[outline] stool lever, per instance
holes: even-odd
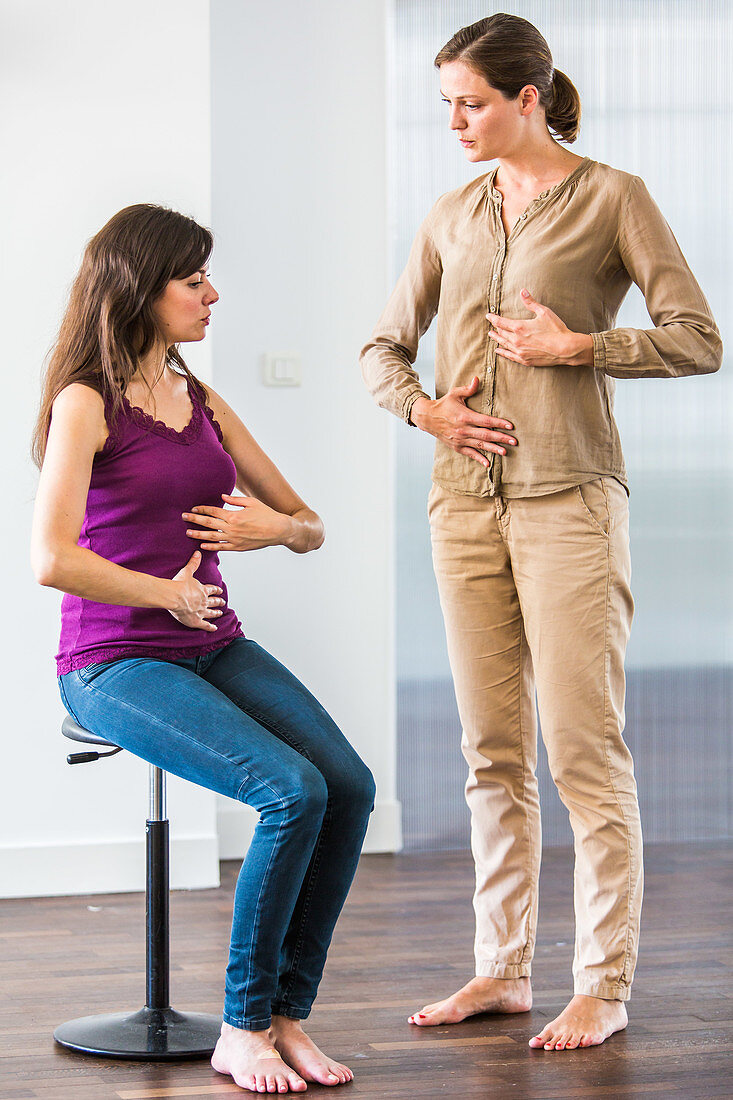
[[[89,752],[69,754],[66,758],[68,764],[73,765],[82,763],[93,762],[102,758],[111,756],[122,751],[122,749],[118,747],[108,752]]]

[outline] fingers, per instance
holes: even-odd
[[[525,325],[524,321],[505,318],[500,315],[486,312],[485,316],[492,324],[493,328],[508,336],[519,333]]]
[[[182,518],[195,522],[206,523],[205,517],[212,517],[220,521],[228,518],[226,509],[210,506],[197,506],[192,509],[191,513],[182,513]]]
[[[497,349],[497,354],[502,356],[502,357],[519,363],[526,366],[531,366],[530,362],[515,351],[505,347],[499,346]]]
[[[526,288],[522,288],[520,292],[525,306],[533,312],[538,313],[542,311],[545,307],[535,300]]]
[[[474,376],[471,382],[468,386],[458,387],[454,388],[451,392],[455,395],[462,398],[472,396],[477,391],[479,384],[479,380],[478,376]]]
[[[189,537],[200,540],[221,540],[224,533],[219,527],[211,530],[205,530],[187,529],[186,534]]]
[[[221,587],[213,585],[205,585],[204,589],[208,597],[209,596],[220,595],[223,593],[223,589]],[[225,603],[222,599],[221,604]]]
[[[458,453],[463,454],[473,459],[486,468],[489,468],[490,463],[486,456],[480,451],[470,447],[460,447],[456,449]]]
[[[189,573],[192,577],[201,563],[201,552],[196,549],[189,560],[180,572],[183,573]]]
[[[250,502],[251,498],[244,496],[234,496],[227,494],[221,494],[223,500],[227,501],[230,504],[239,507],[243,507]]]
[[[191,522],[196,523],[208,528],[215,529],[221,529],[223,523],[226,524],[228,517],[225,509],[209,509],[210,512],[219,512],[220,516],[210,516],[203,513],[199,514],[183,513],[182,518]]]
[[[463,427],[470,427],[482,429],[491,429],[495,431],[498,429],[505,429],[511,431],[514,429],[514,425],[507,420],[493,416],[479,413],[470,409],[466,409],[462,415],[459,422]]]
[[[476,436],[478,437],[466,439],[463,445],[469,447],[491,452],[501,455],[506,455],[506,446],[502,446],[500,442],[488,441],[480,436]],[[516,446],[516,441],[512,441],[511,446]],[[511,437],[504,437],[505,441]]]

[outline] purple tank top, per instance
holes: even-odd
[[[95,455],[85,513],[78,544],[117,564],[158,577],[172,578],[186,563],[199,545],[185,534],[188,525],[180,515],[196,505],[222,506],[221,493],[232,493],[236,478],[235,464],[223,448],[221,430],[211,410],[188,384],[192,410],[191,422],[181,431],[176,431],[125,400],[102,451]],[[235,612],[226,605],[216,622],[217,633],[186,627],[164,610],[104,604],[65,593],[61,607],[61,631],[57,664],[59,676],[94,663],[125,657],[154,657],[162,659],[193,657],[218,649],[243,633]],[[225,601],[229,597],[220,573],[218,554],[202,551],[202,561],[195,575],[201,583],[222,586]]]

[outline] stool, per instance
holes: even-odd
[[[82,1017],[59,1025],[54,1032],[55,1042],[79,1052],[116,1058],[145,1061],[176,1060],[211,1056],[221,1030],[221,1018],[207,1014],[177,1012],[169,1005],[169,823],[166,817],[166,799],[165,772],[150,764],[150,798],[149,817],[146,823],[146,1000],[143,1008],[134,1013],[117,1013]],[[80,726],[69,716],[62,723],[62,734],[72,740],[107,748],[107,752],[90,751],[68,755],[68,764],[87,763],[122,751],[119,747]]]

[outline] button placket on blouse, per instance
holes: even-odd
[[[490,312],[497,313],[500,306],[503,279],[502,279],[507,247],[507,241],[501,221],[501,198],[493,194],[492,203],[494,214],[494,222],[498,244],[490,271],[490,278],[487,297]],[[486,380],[488,384],[486,390],[485,413],[493,416],[496,381],[496,342],[487,336]],[[491,495],[495,493],[500,478],[501,458],[493,452],[489,452],[489,465],[486,471]],[[490,330],[491,324],[487,319],[486,324]]]

